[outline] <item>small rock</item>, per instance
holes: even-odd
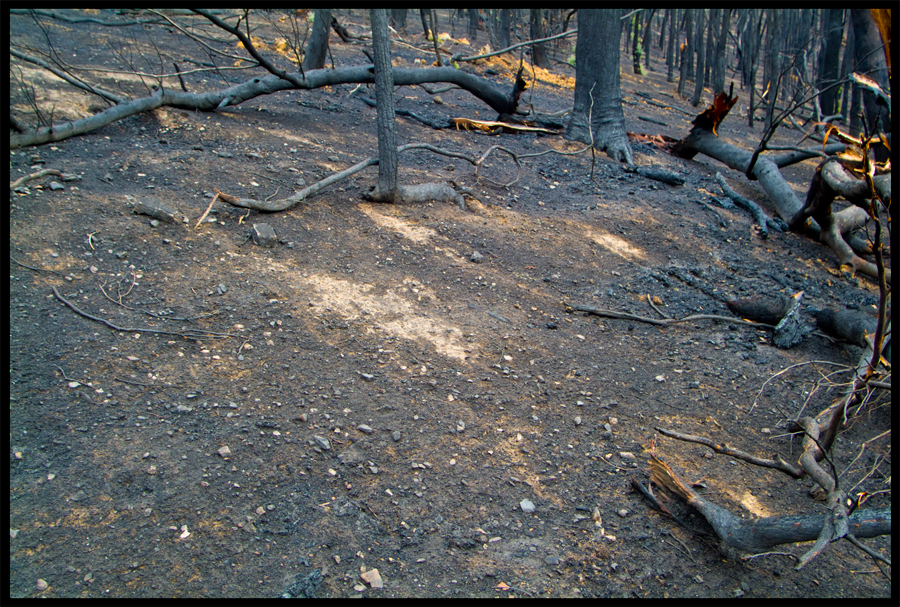
[[[394,431],[392,434],[392,439],[396,442],[400,441],[401,437],[401,433],[398,429],[398,431]]]
[[[154,465],[150,465],[147,471],[148,475],[153,475],[157,474],[157,467]]]
[[[621,509],[617,511],[618,515],[623,518],[628,516],[629,512],[627,509]]]
[[[180,404],[176,406],[176,410],[177,412],[186,413],[192,412],[193,408],[183,405],[181,405]]]
[[[255,243],[260,246],[267,247],[273,247],[278,243],[274,229],[270,225],[263,223],[252,225],[251,235]]]
[[[358,430],[366,434],[371,434],[375,431],[371,427],[365,424],[361,424],[357,426]]]
[[[316,434],[313,438],[317,445],[326,451],[331,449],[331,443],[327,438],[317,435]]]
[[[134,208],[134,213],[144,214],[166,222],[173,223],[177,223],[177,210],[157,201],[149,200],[151,201],[141,201],[136,204]]]
[[[556,566],[560,564],[560,560],[559,557],[550,555],[552,556],[545,557],[545,563],[551,566]]]
[[[38,579],[36,585],[37,591],[41,592],[45,591],[48,587],[49,586],[47,582],[46,581],[42,579]]]
[[[580,416],[576,416],[574,420],[576,426],[577,426],[581,425],[582,421],[582,419]]]
[[[521,501],[520,504],[521,509],[526,513],[533,513],[535,510],[535,506],[532,501],[526,498]]]
[[[229,448],[228,446],[223,446],[222,448],[218,449],[217,453],[222,457],[225,458],[229,457],[232,453]]]
[[[384,587],[383,581],[377,569],[372,569],[366,572],[361,573],[360,577],[366,582],[374,589],[380,589]]]
[[[456,427],[456,431],[458,432],[462,432],[464,431],[466,426],[465,425],[464,421],[460,420],[457,423]]]
[[[482,254],[477,251],[476,251],[471,254],[470,259],[473,263],[478,263],[482,262],[484,258]]]
[[[16,529],[10,528],[10,539],[14,539],[18,534],[20,530]]]
[[[256,509],[256,513],[257,515],[261,515],[265,514],[265,509],[261,506]]]
[[[63,185],[55,181],[51,181],[49,185],[50,189],[55,191],[58,190],[63,190],[65,189]]]
[[[624,459],[636,459],[634,453],[630,452],[619,452],[619,456]]]

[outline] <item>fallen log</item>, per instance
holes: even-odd
[[[777,545],[817,540],[830,514],[810,514],[790,515],[752,519],[744,519],[713,503],[700,496],[686,484],[663,462],[655,456],[651,456],[651,481],[667,489],[700,511],[726,545],[751,553],[765,552]],[[891,507],[885,508],[856,510],[848,517],[849,532],[857,538],[867,538],[891,534]]]
[[[840,264],[876,279],[878,274],[875,264],[862,259],[845,239],[846,235],[865,226],[870,219],[859,197],[866,196],[859,184],[849,185],[853,179],[848,177],[840,179],[841,186],[846,186],[848,195],[859,202],[837,213],[831,212],[831,203],[840,191],[836,189],[819,191],[825,181],[818,170],[810,188],[806,203],[800,201],[781,173],[780,168],[819,154],[819,151],[809,151],[808,155],[801,151],[775,156],[758,155],[754,161],[754,153],[736,147],[719,139],[715,132],[736,98],[731,98],[721,92],[712,106],[696,118],[691,132],[673,147],[672,153],[680,158],[691,159],[701,153],[714,159],[737,171],[747,174],[757,180],[774,205],[777,215],[783,219],[792,231],[808,227],[837,254]],[[882,188],[890,199],[889,173],[886,180],[883,176],[876,177],[876,188]],[[836,153],[846,148],[843,144],[830,144],[823,149],[824,153]],[[813,215],[813,209],[817,210],[825,226]],[[835,175],[837,171],[828,166],[827,176]],[[814,196],[820,196],[822,200],[810,201]],[[890,283],[890,272],[886,279]]]

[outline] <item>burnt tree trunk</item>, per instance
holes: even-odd
[[[566,139],[589,143],[593,142],[595,148],[605,151],[611,158],[633,165],[632,151],[626,133],[620,86],[618,42],[620,26],[620,9],[580,9],[576,48],[576,79],[573,111],[565,135]]]
[[[675,82],[674,70],[675,66],[675,52],[677,41],[677,35],[678,31],[677,22],[677,9],[667,9],[667,14],[670,14],[669,21],[669,36],[666,54],[667,70],[667,82],[671,83]]]
[[[530,34],[532,40],[544,38],[544,33],[542,19],[542,9],[531,9]],[[535,66],[545,69],[549,69],[550,65],[545,43],[532,44],[532,56]]]
[[[511,9],[500,9],[499,13],[499,17],[496,35],[499,43],[499,48],[506,48],[511,46],[511,39],[510,35],[511,23]]]
[[[407,25],[407,13],[408,9],[403,8],[401,9],[391,9],[391,22],[394,28],[400,31],[405,32]]]
[[[851,23],[854,31],[855,43],[854,53],[856,62],[856,71],[871,78],[884,89],[888,88],[888,71],[880,34],[869,9],[851,9]],[[890,110],[882,99],[867,89],[863,89],[861,94],[862,104],[860,109],[865,111],[866,125],[869,133],[883,132],[887,133],[891,132]],[[854,108],[854,113],[858,113],[858,109]]]
[[[822,113],[827,116],[836,114],[838,88],[830,88],[838,79],[841,40],[844,28],[843,19],[843,9],[835,8],[829,9],[825,8],[823,12],[822,22],[823,26],[822,47],[820,52],[817,79],[817,87],[822,92],[819,98],[819,102]]]
[[[391,66],[389,39],[387,33],[386,11],[382,9],[374,9],[370,11],[373,42],[376,99],[379,170],[377,186],[373,198],[381,198],[391,202],[396,198],[398,163],[398,156],[396,143],[392,64]]]
[[[641,16],[639,12],[631,18],[633,30],[633,36],[631,44],[631,49],[633,64],[633,73],[639,75],[643,75],[643,70],[641,64],[641,60],[644,50],[640,42],[641,20]]]
[[[713,94],[725,91],[726,60],[728,53],[728,48],[727,43],[731,17],[731,9],[725,8],[722,12],[721,26],[716,44],[715,57],[712,84]]]
[[[648,71],[652,71],[651,64],[652,34],[652,20],[656,13],[656,9],[648,9],[646,21],[644,28],[644,35],[642,44],[645,57],[645,66]]]
[[[307,71],[324,68],[328,53],[328,44],[332,17],[330,9],[315,9],[312,33],[307,47],[303,61],[303,71]]]
[[[685,40],[681,48],[680,72],[677,92],[680,97],[684,97],[686,82],[691,76],[693,48],[694,47],[692,23],[693,19],[693,14],[696,9],[686,9],[684,18]]]
[[[705,10],[701,8],[698,12],[698,17],[696,25],[696,45],[697,61],[694,92],[691,104],[695,107],[699,105],[702,96],[704,85],[704,79],[706,52],[706,46],[703,38],[706,27]]]

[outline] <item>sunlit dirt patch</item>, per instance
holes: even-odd
[[[625,259],[633,261],[638,260],[644,260],[646,256],[643,250],[634,246],[625,240],[609,233],[599,233],[588,231],[588,237],[592,239],[595,243],[605,248],[611,252]]]
[[[394,217],[383,215],[374,210],[372,205],[364,204],[360,204],[358,208],[377,224],[382,227],[393,230],[401,234],[406,238],[418,244],[422,244],[426,243],[438,234],[432,229],[427,227],[412,225],[400,219]]]
[[[441,355],[466,361],[471,355],[471,346],[463,341],[460,329],[441,320],[434,319],[416,311],[416,305],[407,298],[390,291],[382,295],[372,293],[373,285],[356,283],[311,273],[307,280],[314,290],[310,302],[317,306],[323,306],[340,315],[346,320],[354,320],[364,316],[372,324],[366,329],[370,334],[378,328],[401,338],[417,341],[428,341]]]

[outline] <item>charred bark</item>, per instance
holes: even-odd
[[[576,81],[573,112],[565,135],[566,139],[592,144],[595,148],[605,151],[612,159],[634,165],[630,144],[627,138],[621,98],[619,62],[613,58],[618,57],[619,9],[585,9],[579,11],[579,23],[576,46]]]
[[[328,55],[328,41],[332,19],[331,10],[327,9],[316,9],[314,12],[314,20],[311,37],[306,49],[306,53],[303,62],[303,70],[308,71],[318,69],[323,69]]]

